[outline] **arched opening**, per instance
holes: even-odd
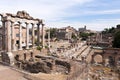
[[[103,59],[101,55],[100,54],[96,54],[94,57],[95,64],[96,63],[102,63],[103,61]]]
[[[115,64],[114,58],[111,56],[108,57],[109,61],[109,65],[111,66],[114,66]]]

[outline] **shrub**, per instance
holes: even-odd
[[[42,48],[41,46],[37,46],[37,50],[40,50],[41,52]]]

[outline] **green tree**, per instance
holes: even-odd
[[[77,37],[73,32],[72,35],[72,39],[77,39]]]
[[[51,30],[50,28],[50,38],[55,38],[56,37],[57,29],[56,28],[52,28]]]
[[[120,31],[117,31],[114,35],[113,43],[113,47],[118,48],[120,48]]]
[[[109,29],[109,33],[115,33],[115,28],[113,27]]]
[[[40,51],[42,50],[42,46],[37,46],[37,48],[36,49]]]
[[[89,34],[90,33],[86,33],[82,32],[84,33],[79,33],[79,37],[83,38],[82,39],[82,40],[86,40],[88,38]]]
[[[57,28],[51,28],[50,31],[50,38],[56,38]],[[48,38],[48,34],[46,34],[45,36],[46,40]],[[48,32],[50,30],[45,31]]]
[[[95,35],[95,33],[89,33],[89,36]]]
[[[102,34],[114,33],[115,33],[115,28],[113,27],[111,28],[105,28],[102,32]]]

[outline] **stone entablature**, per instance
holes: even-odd
[[[9,13],[3,14],[1,15],[5,15],[10,16],[15,18],[19,18],[31,20],[38,20],[40,19],[35,19],[29,15],[26,11],[18,11],[17,14],[13,14]]]

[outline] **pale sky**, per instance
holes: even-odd
[[[99,31],[104,29],[105,28],[116,26],[118,24],[120,24],[120,0],[1,0],[0,5],[0,13],[11,13],[16,14],[18,10],[19,11],[24,10],[28,12],[31,16],[35,18],[44,19],[45,21],[46,26],[51,27],[62,27],[71,26],[77,29],[77,28],[84,27],[84,25],[86,25],[88,29],[94,30],[98,30]]]

